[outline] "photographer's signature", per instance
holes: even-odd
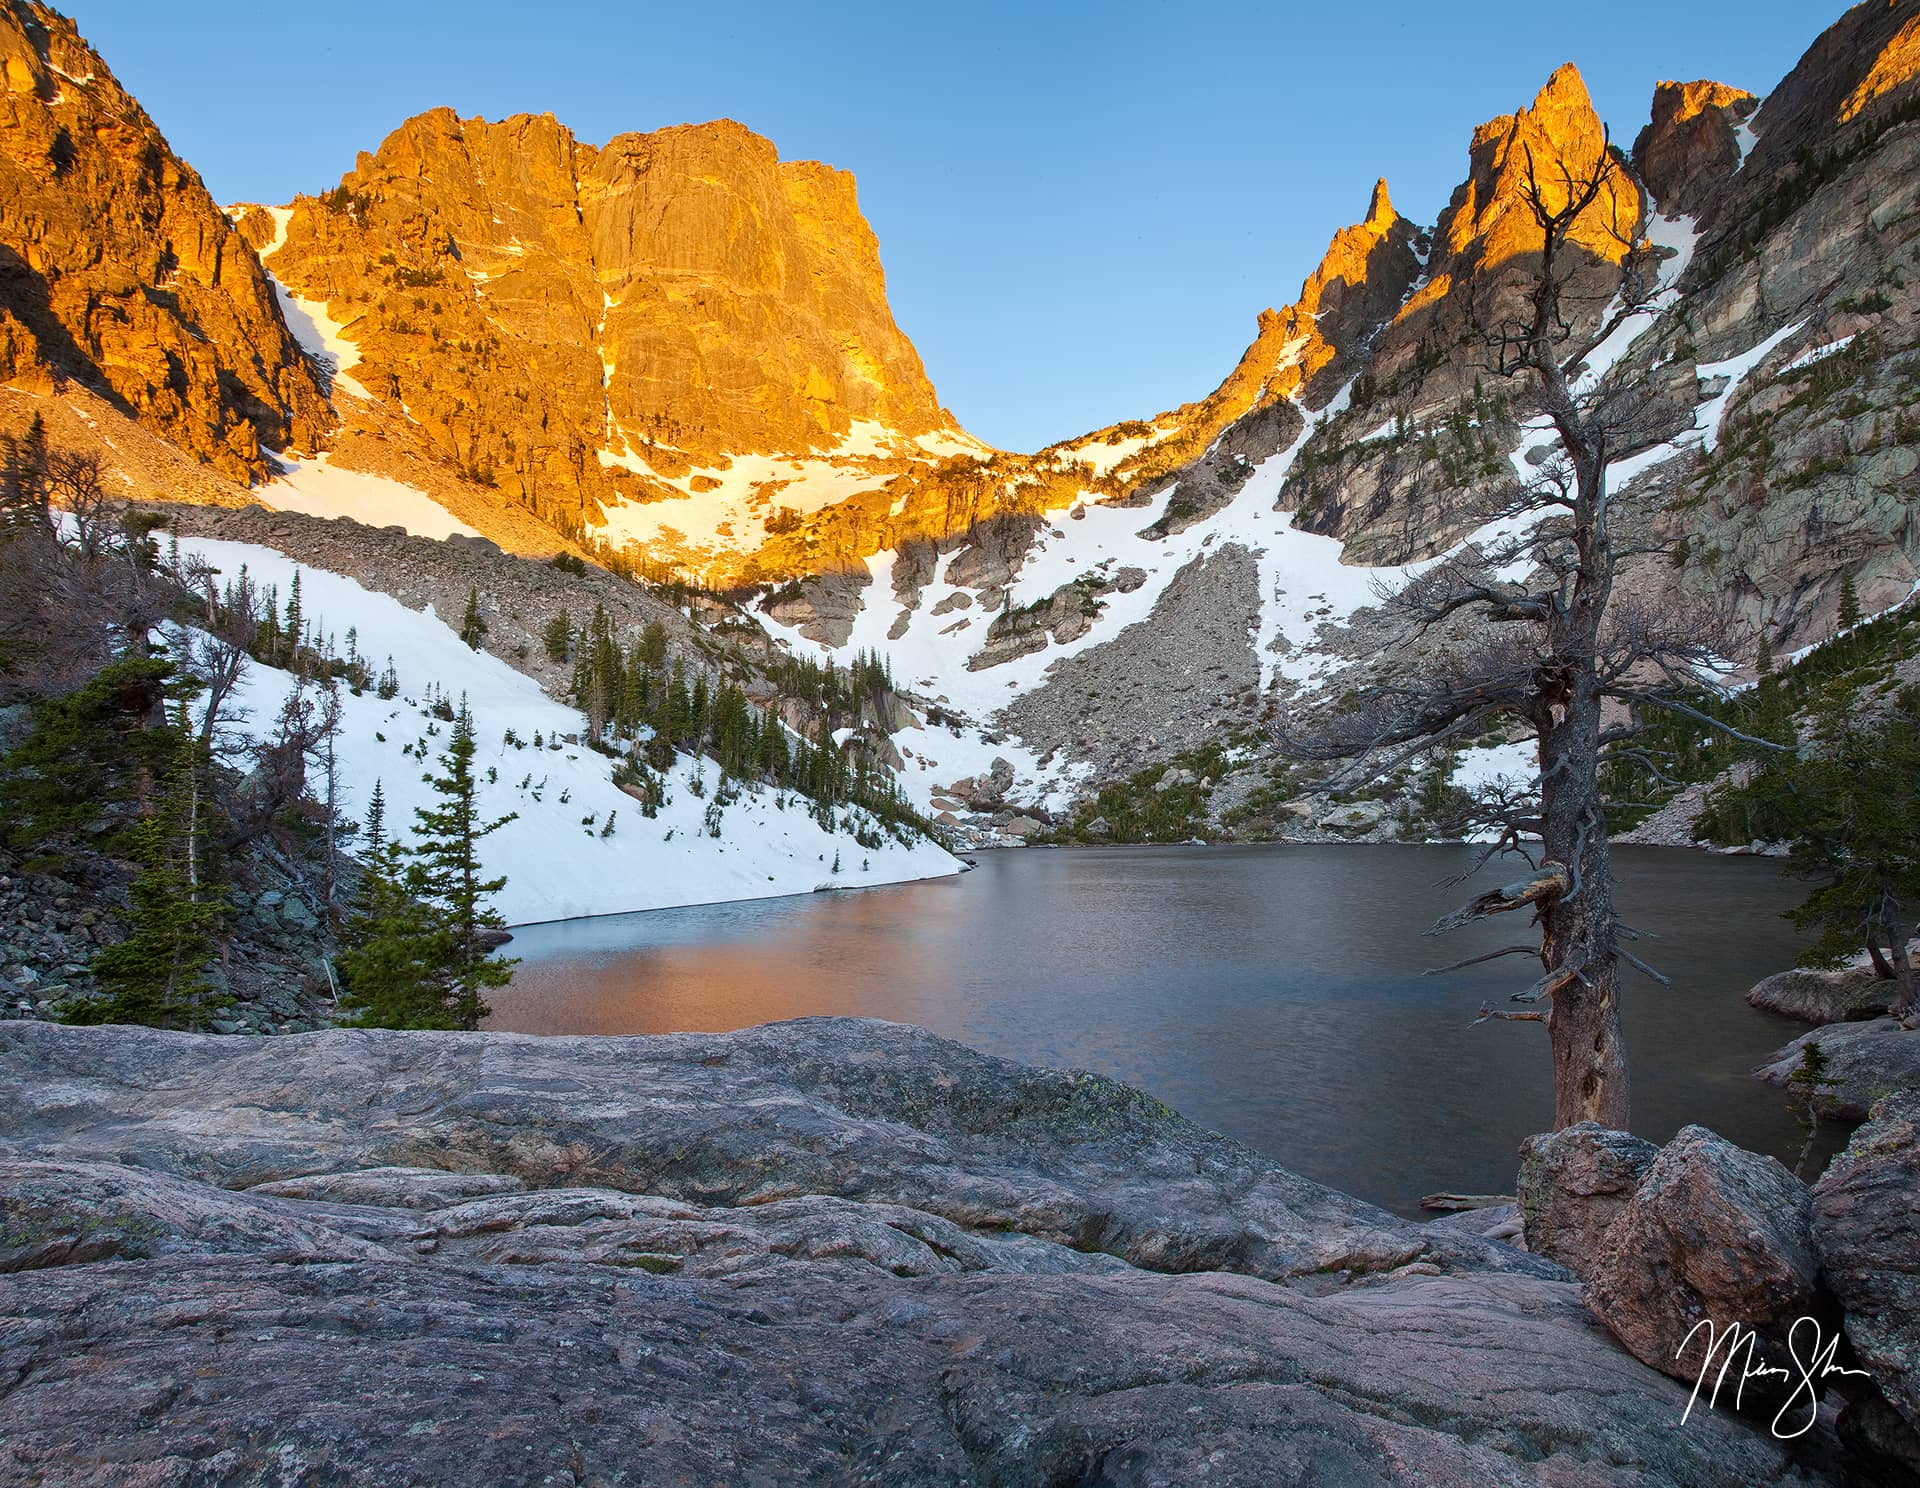
[[[1794,1321],[1787,1333],[1788,1366],[1771,1364],[1758,1350],[1758,1334],[1737,1321],[1723,1329],[1705,1318],[1691,1328],[1674,1355],[1678,1359],[1704,1328],[1707,1349],[1681,1424],[1685,1424],[1704,1390],[1708,1409],[1716,1407],[1723,1387],[1732,1382],[1732,1408],[1739,1410],[1747,1381],[1758,1379],[1780,1380],[1792,1387],[1769,1425],[1774,1437],[1784,1440],[1801,1436],[1813,1426],[1817,1411],[1817,1383],[1833,1375],[1868,1377],[1868,1371],[1843,1367],[1834,1361],[1840,1338],[1824,1339],[1819,1321],[1806,1315]]]

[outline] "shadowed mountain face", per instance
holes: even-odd
[[[283,323],[258,261],[191,168],[176,157],[151,121],[64,18],[40,5],[10,0],[0,6],[0,379],[44,392],[65,379],[80,383],[234,479],[245,481],[261,468],[259,446],[311,445],[330,419],[311,370]]]

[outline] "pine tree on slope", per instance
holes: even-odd
[[[435,967],[444,958],[445,940],[428,906],[413,896],[406,887],[407,864],[400,844],[386,832],[384,784],[376,782],[366,821],[367,845],[362,857],[363,873],[355,908],[343,927],[338,966],[346,987],[343,1007],[360,1026],[400,1028],[442,1028],[451,1026],[441,989],[432,978]]]
[[[504,918],[486,902],[505,885],[506,878],[482,879],[477,852],[481,840],[516,818],[515,813],[484,823],[480,812],[472,763],[476,748],[472,716],[463,696],[449,744],[441,759],[441,775],[427,777],[439,800],[433,805],[417,809],[407,888],[433,906],[445,939],[442,973],[446,1008],[455,1026],[473,1031],[488,1011],[483,989],[505,985],[511,978],[513,961],[494,958],[488,952],[485,932],[504,926]]]
[[[477,651],[481,648],[489,628],[480,610],[476,586],[471,586],[469,597],[459,632],[460,638],[471,650]]]
[[[102,1001],[80,1004],[69,1016],[71,1022],[176,1026],[194,1021],[205,1010],[212,987],[205,972],[215,953],[213,934],[223,912],[219,901],[198,881],[207,846],[207,814],[201,805],[201,747],[188,722],[184,697],[169,732],[172,744],[149,811],[129,832],[129,847],[141,870],[130,889],[129,934],[121,941],[103,948],[91,963],[96,980],[108,996]]]

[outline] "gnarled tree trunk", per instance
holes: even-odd
[[[1597,772],[1601,711],[1600,689],[1593,675],[1576,671],[1563,701],[1539,721],[1543,846],[1546,859],[1566,865],[1572,886],[1568,894],[1547,900],[1540,907],[1542,965],[1555,982],[1547,1023],[1554,1074],[1556,1129],[1590,1119],[1615,1130],[1628,1126],[1629,1077],[1616,988],[1615,923],[1612,876],[1602,803],[1592,784]]]

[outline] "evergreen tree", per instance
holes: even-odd
[[[573,634],[568,611],[562,607],[550,620],[543,631],[543,639],[549,659],[563,664],[570,659]]]
[[[280,615],[277,585],[268,585],[263,596],[264,623],[258,638],[257,659],[269,666],[279,665],[281,644]]]
[[[1806,748],[1761,762],[1748,783],[1719,795],[1713,805],[1712,820],[1719,825],[1731,818],[1758,826],[1755,835],[1790,843],[1788,866],[1797,875],[1818,881],[1806,900],[1789,914],[1796,923],[1819,933],[1800,964],[1832,966],[1866,948],[1879,975],[1897,982],[1899,1010],[1910,1014],[1916,1001],[1916,977],[1906,947],[1920,902],[1920,685],[1903,688],[1883,716],[1867,717],[1843,678],[1817,695]]]
[[[195,881],[206,843],[205,812],[201,810],[200,745],[188,722],[184,697],[176,721],[165,730],[168,756],[149,810],[129,832],[129,846],[141,871],[131,886],[127,937],[98,951],[91,968],[106,999],[77,1005],[68,1015],[72,1022],[177,1026],[197,1018],[212,987],[205,973],[215,953],[213,933],[222,914],[221,905]]]
[[[480,814],[472,762],[476,749],[472,717],[463,696],[447,750],[441,755],[441,774],[428,778],[439,800],[433,805],[416,809],[415,840],[406,887],[433,907],[444,939],[442,964],[436,969],[452,1026],[473,1030],[488,1011],[483,990],[510,982],[512,962],[491,957],[485,944],[485,932],[504,926],[504,920],[486,901],[506,884],[505,878],[482,879],[477,851],[480,841],[516,817],[513,813],[486,823]]]
[[[1755,667],[1757,677],[1764,678],[1773,676],[1776,670],[1775,659],[1769,638],[1763,629],[1759,639]]]
[[[696,754],[703,751],[708,737],[710,696],[706,671],[702,669],[695,679],[690,704],[690,713],[688,721],[688,741]]]
[[[444,1028],[452,1026],[435,972],[447,959],[448,944],[429,907],[407,890],[407,863],[400,844],[386,832],[384,785],[377,781],[368,809],[362,880],[355,906],[344,927],[338,965],[346,990],[342,1008],[361,1026],[404,1028]]]
[[[488,632],[488,625],[480,611],[477,586],[470,586],[470,592],[459,633],[461,640],[472,650],[479,651]]]
[[[301,582],[301,571],[296,569],[291,580],[283,629],[284,639],[282,654],[297,664],[305,622],[302,605]]]
[[[42,417],[35,413],[23,437],[0,436],[0,532],[45,531],[50,525],[49,448]]]
[[[668,646],[668,638],[666,628],[662,622],[652,621],[644,629],[639,643],[647,670],[658,675],[665,670]]]
[[[1850,570],[1841,570],[1841,587],[1838,605],[1837,627],[1841,630],[1847,630],[1859,624],[1862,618],[1862,612]]]
[[[6,758],[0,776],[0,846],[19,856],[26,871],[49,871],[61,865],[65,847],[82,831],[112,820],[115,810],[140,793],[167,762],[170,741],[163,732],[145,726],[161,708],[172,665],[160,659],[137,658],[111,663],[75,692],[38,705],[31,734]]]

